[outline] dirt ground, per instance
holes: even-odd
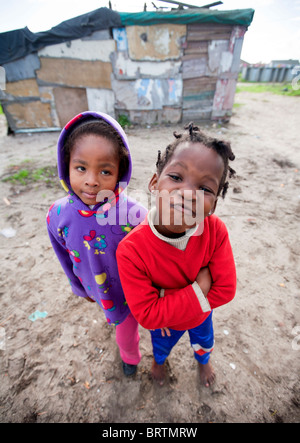
[[[237,94],[235,112],[229,124],[204,127],[206,132],[231,141],[236,158],[233,166],[237,174],[224,201],[219,201],[216,213],[227,223],[236,261],[238,284],[236,298],[229,304],[214,311],[215,347],[212,358],[217,377],[215,385],[209,389],[200,386],[196,363],[186,333],[168,358],[169,374],[166,384],[160,388],[148,377],[152,360],[149,332],[140,327],[142,359],[135,377],[127,379],[123,376],[113,328],[107,324],[100,308],[73,295],[48,240],[45,219],[48,207],[64,193],[54,176],[51,185],[40,182],[24,185],[1,182],[0,219],[0,258],[1,262],[0,317],[0,422],[129,423],[193,423],[216,422],[243,423],[266,422],[299,422],[300,418],[300,241],[299,237],[300,207],[300,151],[299,146],[300,98],[242,92]],[[2,114],[0,138],[0,177],[7,176],[8,168],[28,160],[27,165],[38,167],[55,166],[57,133],[6,136],[5,118]],[[128,191],[147,190],[147,183],[153,172],[157,149],[165,147],[172,138],[173,131],[182,129],[168,126],[127,130],[134,163],[133,177]],[[37,311],[44,313],[44,318],[29,317]]]

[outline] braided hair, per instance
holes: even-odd
[[[191,122],[184,128],[186,132],[180,133],[174,132],[173,134],[176,140],[173,143],[169,144],[163,154],[159,150],[156,165],[158,175],[160,175],[162,171],[171,159],[177,147],[183,142],[200,143],[209,148],[213,149],[219,155],[220,155],[224,163],[224,171],[220,183],[217,195],[221,195],[223,199],[227,192],[229,185],[227,178],[230,178],[235,175],[235,171],[230,167],[229,162],[234,160],[235,156],[232,151],[230,143],[206,135],[196,126]]]

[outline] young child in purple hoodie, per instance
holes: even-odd
[[[144,220],[147,211],[142,205],[131,199],[123,192],[130,180],[132,168],[131,158],[126,135],[120,125],[111,117],[103,113],[83,112],[72,119],[61,132],[58,142],[58,172],[60,181],[67,194],[52,205],[47,213],[47,228],[52,245],[62,267],[70,282],[73,293],[91,302],[97,302],[105,313],[108,323],[116,326],[116,341],[119,347],[124,374],[133,375],[140,360],[138,325],[128,307],[119,278],[116,260],[116,250],[119,243],[131,229]]]

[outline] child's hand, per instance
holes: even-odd
[[[171,334],[168,328],[166,327],[162,328],[161,329],[161,335],[164,337],[166,335],[170,337],[171,335]]]
[[[212,278],[208,267],[204,267],[206,268],[201,268],[196,278],[196,281],[200,287],[204,295],[207,296],[208,293],[212,285]]]
[[[168,328],[166,327],[162,328],[161,329],[161,335],[164,337],[166,335],[170,337],[171,335],[171,334]],[[150,329],[150,331],[155,331],[155,329]]]
[[[96,301],[90,298],[91,297],[86,296],[85,299],[90,302],[94,303]]]

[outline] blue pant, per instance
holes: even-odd
[[[213,349],[214,343],[214,335],[212,317],[212,311],[204,322],[195,328],[188,330],[191,345],[193,349],[196,360],[203,364],[207,364],[210,357],[210,353]],[[186,331],[179,331],[172,329],[170,329],[171,336],[162,336],[160,328],[153,331],[150,330],[152,342],[154,358],[157,364],[163,364],[173,348]]]

